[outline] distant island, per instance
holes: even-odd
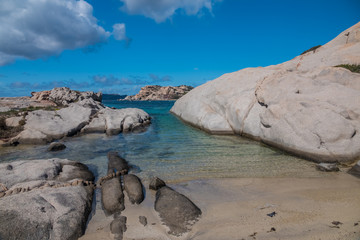
[[[142,87],[138,94],[131,96],[127,96],[124,100],[137,101],[159,100],[176,100],[183,96],[187,93],[193,89],[193,87],[184,85],[179,86],[175,87],[169,86],[164,87],[157,85],[150,85],[148,86]]]

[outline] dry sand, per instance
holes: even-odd
[[[175,237],[167,234],[167,229],[161,222],[153,207],[155,195],[153,191],[147,190],[146,200],[140,205],[132,205],[126,200],[126,209],[122,214],[128,217],[127,230],[124,235],[124,239],[203,239],[209,240],[262,239],[270,240],[274,239],[339,240],[360,240],[360,179],[354,177],[345,173],[325,173],[317,178],[247,178],[225,179],[199,180],[169,185],[187,196],[203,210],[202,218],[193,226],[191,231],[180,237]],[[80,240],[101,240],[114,239],[110,232],[109,227],[112,217],[106,217],[101,209],[100,194],[98,190],[96,210],[89,223],[85,234]],[[147,216],[148,224],[145,228],[139,222],[139,216]],[[278,213],[273,217],[266,216],[272,212]],[[334,221],[342,222],[336,227],[332,222]],[[143,184],[147,186],[147,181]],[[271,231],[272,227],[276,231]]]

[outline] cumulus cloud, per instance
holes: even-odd
[[[115,39],[118,40],[125,40],[127,39],[126,35],[126,31],[125,24],[121,23],[117,24],[114,24],[113,27],[113,34]]]
[[[121,8],[125,11],[130,14],[137,14],[146,16],[153,19],[157,22],[162,22],[174,15],[177,10],[182,9],[188,15],[194,15],[198,14],[205,9],[212,13],[212,7],[214,3],[223,0],[120,0],[125,5]]]
[[[83,0],[0,0],[0,65],[4,65],[10,63],[19,58],[32,59],[42,58],[60,54],[63,50],[81,48],[99,43],[105,42],[112,34],[97,24],[97,20],[93,15],[93,9],[91,5]],[[120,33],[118,27],[122,24],[115,24],[114,33],[114,37],[120,40]],[[123,25],[122,37],[125,35],[125,26]]]

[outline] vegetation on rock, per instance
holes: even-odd
[[[300,54],[303,55],[307,53],[312,51],[315,52],[315,50],[322,46],[323,45],[319,45],[315,46],[307,50]]]
[[[356,73],[360,73],[360,64],[340,64],[342,65],[338,65],[334,67],[340,67],[350,70],[352,72]]]

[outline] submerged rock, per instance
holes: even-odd
[[[198,219],[202,213],[200,209],[189,199],[185,196],[166,186],[165,186],[156,191],[155,209],[159,214],[163,222],[169,227],[170,231],[169,233],[178,236],[190,230],[191,225],[193,225]]]
[[[111,174],[115,172],[119,172],[124,174],[128,172],[129,170],[129,166],[126,160],[120,156],[119,156],[118,152],[108,152],[107,156],[108,160],[108,174]]]
[[[66,145],[62,143],[58,142],[54,142],[50,144],[48,148],[48,151],[60,151],[65,149],[66,147]]]
[[[170,111],[186,122],[212,133],[238,134],[256,139],[290,152],[320,162],[350,162],[360,157],[360,74],[351,72],[344,68],[334,67],[341,64],[360,64],[360,22],[344,32],[324,46],[299,56],[285,63],[268,67],[248,68],[232,73],[226,74],[214,80],[195,88],[176,102]]]
[[[69,181],[59,179],[60,174],[65,171],[66,166],[76,166],[76,162],[62,159],[51,159],[47,160],[37,160],[12,162],[11,165],[7,164],[0,164],[0,182],[8,188],[5,195],[0,198],[0,239],[15,239],[19,240],[26,239],[51,239],[68,240],[77,239],[83,234],[88,216],[91,211],[93,188],[89,186],[86,187],[81,184],[81,180],[74,181],[78,176],[68,177]]]
[[[137,203],[135,204],[140,204],[144,199],[143,187],[140,179],[136,176],[132,174],[128,174],[123,176],[124,183],[124,187],[129,199],[129,200],[132,204]]]

